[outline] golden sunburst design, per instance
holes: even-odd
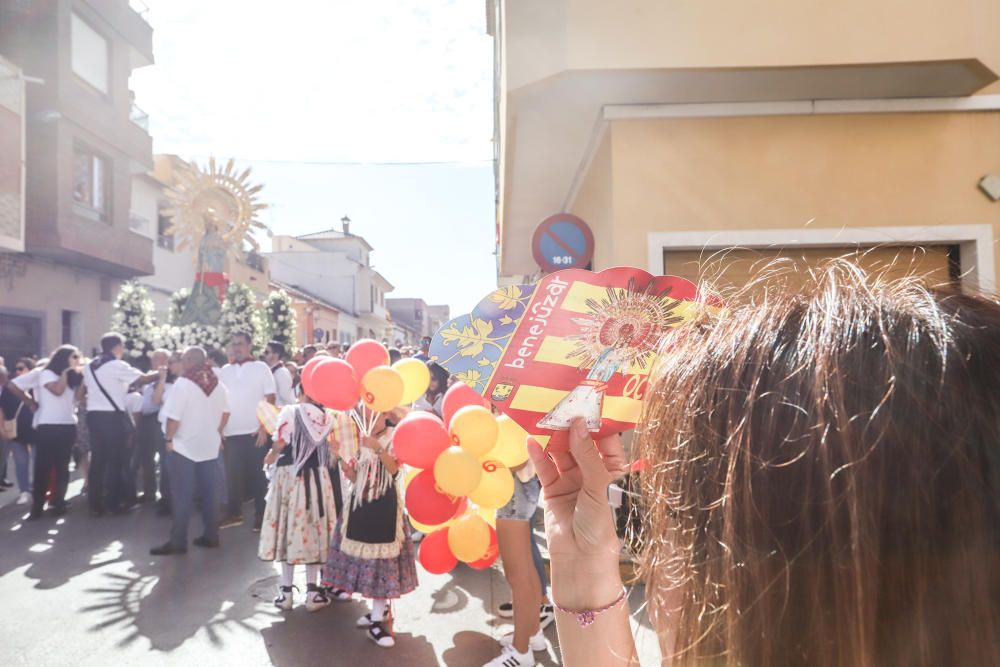
[[[656,350],[660,340],[669,328],[683,321],[683,317],[674,315],[673,311],[682,301],[669,298],[671,287],[661,291],[657,291],[652,280],[642,289],[637,289],[635,279],[631,278],[625,289],[608,287],[606,291],[606,297],[600,300],[588,299],[586,303],[591,312],[585,317],[573,318],[573,322],[581,327],[580,332],[568,337],[576,346],[568,357],[580,359],[584,368],[591,367],[612,349],[618,368],[628,368],[633,365],[645,368],[649,358]]]
[[[166,233],[178,240],[177,249],[199,248],[205,236],[216,236],[223,241],[229,255],[234,257],[239,255],[245,242],[259,252],[260,246],[251,233],[258,229],[266,229],[266,225],[256,217],[268,205],[257,202],[256,196],[263,186],[249,184],[250,167],[237,174],[232,158],[221,167],[212,156],[205,171],[193,163],[186,169],[178,170],[176,183],[165,192],[171,207],[163,212],[172,219],[172,224]]]

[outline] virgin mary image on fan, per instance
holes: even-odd
[[[599,301],[588,299],[589,315],[584,318],[574,318],[573,322],[581,327],[580,332],[571,337],[575,343],[575,350],[568,356],[579,358],[581,369],[590,367],[586,377],[537,423],[537,427],[556,430],[567,430],[574,419],[583,416],[590,432],[601,431],[603,409],[608,383],[617,371],[628,372],[634,365],[644,370],[664,334],[675,324],[684,319],[672,312],[682,302],[668,299],[670,291],[656,292],[651,281],[642,291],[636,289],[635,281],[631,278],[626,289],[607,288],[607,296]]]

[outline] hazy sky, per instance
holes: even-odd
[[[142,0],[149,9],[144,18],[153,26],[155,64],[132,74],[137,104],[150,114],[155,151],[202,160],[210,154],[252,166],[256,180],[266,185],[260,196],[274,208],[263,216],[277,234],[301,234],[337,226],[342,215],[351,216],[353,232],[364,235],[374,247],[373,264],[396,288],[392,296],[424,297],[430,303],[448,303],[458,312],[466,312],[495,285],[492,149],[492,41],[485,31],[485,3],[475,0],[286,0],[280,4],[266,0]],[[441,162],[445,164],[377,164],[402,162]]]

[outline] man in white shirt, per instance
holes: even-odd
[[[210,548],[219,547],[219,530],[217,519],[218,455],[222,440],[222,433],[229,416],[228,392],[205,362],[207,353],[201,347],[188,347],[183,356],[184,375],[177,379],[161,411],[166,418],[166,442],[173,513],[173,524],[169,541],[150,550],[151,555],[186,554],[188,543],[188,527],[196,493],[199,499],[204,533],[193,540],[195,546]]]
[[[257,407],[261,400],[276,403],[276,385],[271,369],[263,362],[252,358],[250,334],[243,332],[233,333],[230,344],[230,356],[235,360],[221,368],[219,378],[228,390],[230,399],[230,416],[224,431],[224,458],[227,492],[227,506],[221,525],[225,527],[242,523],[242,504],[247,490],[254,500],[254,531],[259,530],[263,519],[267,482],[263,469],[263,461],[268,449],[269,436],[257,419]]]
[[[264,360],[273,373],[276,389],[276,404],[279,408],[297,402],[294,391],[292,375],[285,366],[286,347],[281,343],[276,341],[272,341],[267,344],[264,353]]]
[[[159,377],[156,370],[146,375],[122,360],[125,339],[120,335],[112,332],[104,335],[101,340],[102,354],[87,365],[84,371],[84,382],[87,394],[87,422],[91,437],[91,462],[88,481],[88,500],[93,516],[103,516],[107,510],[116,514],[129,510],[123,503],[123,481],[128,468],[128,449],[129,431],[126,398],[130,386],[154,382]]]

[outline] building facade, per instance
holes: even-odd
[[[299,236],[276,235],[272,239],[272,252],[266,253],[273,279],[294,289],[303,290],[338,308],[338,341],[348,344],[362,338],[389,341],[392,331],[385,295],[393,290],[393,286],[370,264],[372,248],[363,237],[353,234],[347,228],[341,231],[331,230]]]
[[[391,298],[386,300],[387,306],[396,329],[393,340],[394,344],[411,345],[418,345],[422,337],[431,336],[449,319],[448,315],[451,309],[446,305],[429,305],[421,298]]]
[[[340,334],[339,323],[340,311],[336,306],[315,295],[279,282],[272,280],[270,286],[273,291],[284,290],[291,298],[296,320],[296,346],[300,348],[308,344],[325,345],[340,342]]]
[[[133,69],[153,64],[152,29],[127,3],[117,0],[55,0],[28,3],[15,0],[0,0],[0,55],[20,69],[25,86],[24,123],[24,254],[0,291],[0,355],[44,354],[62,343],[73,343],[90,354],[112,317],[112,302],[122,281],[153,272],[153,241],[132,229],[130,221],[132,176],[152,169],[151,137],[133,112],[134,102],[128,81]],[[5,135],[0,150],[10,151],[11,138]]]
[[[800,11],[801,2],[775,0],[754,4],[672,3],[655,0],[609,3],[598,0],[491,0],[486,4],[496,57],[498,271],[501,282],[518,282],[539,273],[530,251],[532,232],[548,215],[569,211],[587,221],[595,235],[594,270],[625,264],[696,279],[709,273],[718,283],[744,283],[757,261],[783,257],[808,265],[845,252],[869,251],[864,260],[878,266],[897,258],[935,281],[964,282],[995,289],[1000,205],[976,186],[987,174],[1000,174],[1000,41],[1000,2],[993,0],[942,0],[914,3],[897,0],[844,0],[817,11]]]

